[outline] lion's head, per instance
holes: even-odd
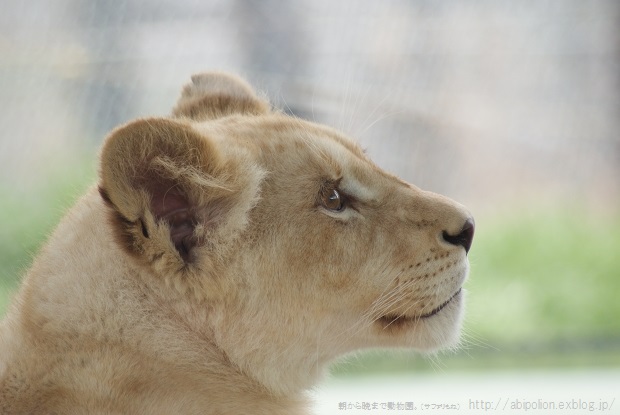
[[[204,322],[217,345],[234,364],[276,393],[285,393],[310,385],[318,368],[352,350],[371,347],[409,347],[427,351],[454,344],[458,339],[463,307],[463,285],[468,273],[467,253],[473,240],[474,222],[467,209],[448,198],[422,190],[378,168],[357,144],[333,129],[274,111],[242,81],[224,74],[195,75],[170,118],[141,119],[121,127],[109,136],[102,152],[100,191],[109,206],[109,215],[117,240],[146,284],[170,298],[185,299],[193,310],[207,310]]]

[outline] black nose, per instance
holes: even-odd
[[[443,231],[442,235],[444,240],[450,244],[464,246],[466,253],[469,251],[472,244],[474,233],[475,226],[473,218],[467,219],[460,232],[456,235],[450,235],[447,231]]]

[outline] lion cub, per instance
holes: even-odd
[[[473,240],[474,220],[465,208],[447,198],[419,189],[379,169],[356,144],[337,131],[272,110],[243,80],[219,72],[195,75],[169,117],[140,119],[120,127],[110,134],[102,148],[99,181],[67,214],[36,258],[0,328],[0,414],[306,414],[309,407],[304,391],[316,383],[330,362],[349,351],[371,347],[407,347],[429,351],[458,341],[463,303],[462,286],[468,274],[467,253]]]

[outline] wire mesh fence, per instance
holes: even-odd
[[[269,94],[273,102],[287,111],[343,129],[365,145],[379,164],[419,185],[477,204],[491,204],[508,197],[549,193],[605,204],[618,199],[620,103],[620,6],[614,0],[527,2],[494,1],[446,2],[391,0],[387,2],[307,0],[289,2],[244,0],[226,1],[61,0],[4,1],[0,15],[0,122],[4,129],[0,137],[2,179],[13,183],[15,177],[39,176],[45,169],[77,148],[94,149],[110,129],[137,116],[168,113],[181,85],[194,72],[215,68],[241,73]]]

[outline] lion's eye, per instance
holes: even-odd
[[[342,197],[336,189],[332,189],[323,193],[322,200],[322,205],[327,209],[333,211],[341,211],[344,206]]]

